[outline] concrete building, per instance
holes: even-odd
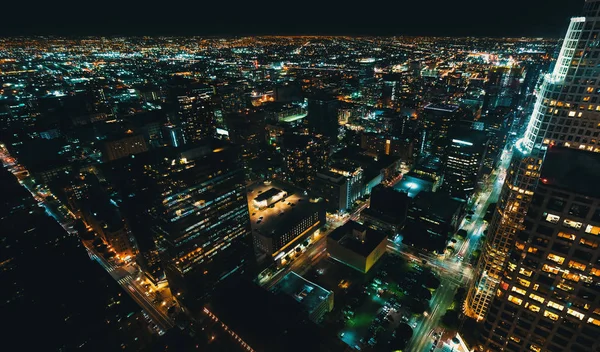
[[[319,229],[326,223],[324,202],[315,196],[303,190],[289,184],[277,181],[256,182],[247,187],[248,206],[251,211],[251,223],[254,246],[261,263],[267,265],[274,262],[278,265],[289,261],[303,250],[307,244],[314,240],[313,236],[319,233]]]
[[[271,290],[274,294],[282,293],[291,297],[299,303],[308,314],[310,319],[316,323],[320,321],[325,314],[333,310],[334,302],[334,295],[332,291],[329,291],[309,281],[292,271],[283,277]]]
[[[327,238],[327,249],[331,257],[355,269],[365,273],[381,258],[386,251],[387,237],[384,233],[352,221],[349,222],[333,231]]]
[[[318,173],[314,183],[315,191],[324,197],[326,202],[328,211],[332,213],[339,212],[344,212],[351,208],[355,201],[364,195],[365,191],[364,177],[364,173],[361,167],[353,163],[345,162],[347,163],[337,163],[331,166],[328,170]]]

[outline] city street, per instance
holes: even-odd
[[[118,265],[109,262],[99,253],[95,249],[90,241],[82,241],[89,253],[91,258],[97,261],[123,288],[132,298],[150,317],[154,323],[164,331],[174,326],[173,322],[166,313],[167,307],[152,302],[156,297],[150,293],[146,294],[148,290],[139,283],[132,273],[126,270],[126,264]],[[10,155],[7,149],[0,145],[0,159],[5,167],[15,175],[21,184],[29,191],[39,204],[45,208],[47,213],[55,219],[66,231],[72,235],[77,234],[73,227],[73,214],[65,208],[53,194],[45,187],[35,187],[33,183],[25,176],[29,174],[25,168],[19,164],[17,160]]]

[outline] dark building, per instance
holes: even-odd
[[[483,328],[481,350],[492,351],[587,351],[600,349],[600,304],[598,298],[598,289],[600,285],[600,253],[598,249],[600,230],[600,188],[597,181],[600,176],[600,155],[591,152],[556,147],[549,148],[541,172],[540,180],[524,221],[524,229],[518,234],[500,281],[497,293],[490,306]]]
[[[419,118],[422,120],[424,137],[422,138],[423,142],[423,148],[422,152],[430,153],[439,157],[443,157],[449,142],[448,134],[450,130],[459,124],[461,112],[458,106],[445,104],[429,104],[424,108],[422,116]]]
[[[228,130],[229,138],[231,142],[237,145],[240,152],[247,181],[252,180],[262,177],[266,174],[265,165],[262,161],[266,144],[265,139],[265,118],[263,113],[250,113],[247,111],[244,113],[227,115],[225,119]]]
[[[443,193],[420,192],[414,199],[408,209],[407,216],[406,225],[403,232],[403,242],[431,251],[443,252],[450,237],[456,231],[461,219],[464,204]]]
[[[145,139],[143,135],[126,135],[122,137],[104,141],[103,146],[103,157],[105,161],[110,161],[136,154],[144,152],[148,150]]]
[[[212,141],[200,145],[181,148],[165,148],[108,164],[107,177],[121,193],[128,207],[138,214],[138,231],[144,229],[153,234],[172,292],[189,306],[196,307],[196,303],[201,304],[210,294],[214,285],[224,278],[233,274],[247,275],[253,272],[254,260],[248,210],[245,194],[245,184],[243,170],[236,150],[233,146],[220,142]],[[149,236],[145,231],[139,236]]]
[[[3,168],[0,168],[0,187],[2,194],[0,205],[0,226],[2,233],[0,240],[0,284],[4,289],[0,293],[2,316],[10,321],[3,329],[3,350],[49,351],[88,350],[94,351],[143,350],[151,347],[152,340],[139,308],[105,270],[91,259],[78,237],[69,234],[35,202],[28,191],[17,182],[16,178]],[[23,331],[35,331],[35,338],[24,338]]]
[[[283,136],[283,144],[282,153],[284,157],[284,172],[283,177],[285,180],[304,188],[309,187],[313,183],[318,172],[324,170],[327,166],[330,154],[330,143],[325,137],[289,133]]]
[[[365,223],[370,226],[374,227],[386,233],[392,237],[400,233],[405,224],[408,207],[410,201],[407,193],[396,191],[395,189],[379,185],[372,189],[369,208],[362,211],[361,216]]]
[[[465,129],[457,129],[450,133],[450,140],[447,148],[444,175],[443,189],[450,195],[459,199],[466,200],[475,192],[478,181],[482,173],[483,161],[487,152],[488,137],[484,132],[480,131]]]
[[[335,97],[323,94],[314,96],[308,99],[308,109],[307,124],[310,131],[316,134],[322,135],[333,141],[337,141],[339,127],[338,120],[338,112],[340,104],[338,100]]]
[[[413,151],[414,141],[409,138],[403,138],[391,136],[385,134],[373,133],[363,133],[361,136],[361,148],[375,154],[398,156],[404,160],[413,160]]]
[[[345,350],[344,345],[339,339],[326,336],[322,329],[310,320],[309,314],[298,301],[286,292],[270,292],[249,281],[241,281],[227,280],[218,287],[213,299],[204,309],[205,315],[215,322],[235,340],[242,350],[250,352],[259,351],[271,352],[288,351],[300,352],[309,351],[340,352]]]
[[[186,144],[193,144],[213,137],[215,133],[214,116],[214,111],[208,99],[199,96],[177,95],[176,105],[176,114],[175,121],[182,129],[184,140]]]

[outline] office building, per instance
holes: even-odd
[[[378,185],[372,189],[369,208],[365,209],[361,212],[361,216],[365,224],[373,227],[388,234],[391,238],[400,233],[405,224],[408,206],[410,201],[407,193],[397,191],[393,188]]]
[[[175,105],[176,113],[175,120],[177,125],[181,126],[184,140],[186,144],[193,144],[211,138],[215,135],[214,115],[214,111],[208,99],[201,96],[190,95],[177,96]]]
[[[236,149],[232,146],[216,140],[199,145],[180,148],[167,147],[111,163],[105,168],[106,176],[120,192],[127,208],[139,216],[135,219],[138,229],[136,236],[146,237],[151,234],[159,252],[171,291],[189,307],[195,308],[209,297],[214,285],[226,277],[233,275],[246,275],[253,272],[254,260],[247,202],[245,196],[245,184],[243,172]]]
[[[479,320],[484,319],[491,301],[495,295],[509,254],[514,243],[516,234],[524,228],[524,219],[538,180],[546,149],[553,145],[600,152],[597,126],[600,121],[598,111],[599,83],[593,69],[588,68],[588,57],[597,57],[600,53],[595,38],[600,34],[600,30],[595,27],[599,13],[600,1],[590,0],[585,3],[583,16],[572,18],[556,63],[552,72],[544,76],[535,105],[524,136],[516,143],[510,167],[505,180],[496,211],[488,229],[488,236],[475,272],[476,276],[467,296],[466,313],[470,316]]]
[[[403,242],[427,250],[443,253],[450,238],[458,228],[463,215],[464,203],[440,192],[435,193],[424,191],[417,194],[413,201],[409,206],[407,214],[406,224],[402,232],[403,238]]]
[[[330,154],[330,143],[326,138],[318,136],[314,136],[303,134],[287,133],[283,138],[283,144],[282,153],[284,157],[284,168],[283,179],[289,182],[304,188],[310,187],[313,183],[317,173],[326,169]]]
[[[600,304],[597,293],[600,286],[600,239],[600,188],[597,181],[600,176],[600,154],[567,148],[553,147],[548,149],[541,172],[540,181],[527,211],[523,228],[518,234],[505,268],[500,277],[500,283],[491,304],[484,325],[480,349],[487,351],[586,351],[600,349]]]
[[[350,221],[331,232],[327,238],[327,249],[331,257],[363,273],[367,273],[370,269],[385,253],[387,249],[387,237],[384,233],[369,227],[360,224],[354,221]]]
[[[441,157],[445,154],[446,148],[449,142],[448,134],[451,129],[457,126],[460,120],[460,116],[461,112],[458,106],[447,104],[430,104],[424,107],[423,113],[420,119],[422,120],[424,137],[423,138],[423,152]]]
[[[374,133],[363,133],[361,136],[361,148],[374,154],[389,155],[397,156],[404,160],[413,160],[413,141],[409,138],[404,138],[396,137],[384,134]]]
[[[468,200],[475,191],[477,187],[477,183],[482,173],[483,162],[487,150],[488,138],[485,132],[465,129],[458,129],[450,132],[450,138],[446,154],[446,163],[444,173],[444,180],[443,189],[453,197],[464,200]]]
[[[316,134],[323,135],[334,142],[337,141],[339,127],[338,120],[339,101],[333,96],[325,94],[319,94],[308,99],[308,107],[307,124],[310,131]]]
[[[313,188],[326,200],[328,211],[332,213],[341,212],[345,212],[351,208],[355,201],[364,195],[365,188],[364,177],[364,172],[360,166],[352,162],[346,162],[342,163],[336,163],[330,166],[328,170],[317,173]]]
[[[255,183],[247,187],[248,208],[251,212],[251,220],[252,232],[255,248],[262,264],[270,264],[274,262],[278,265],[288,262],[302,251],[309,243],[313,242],[315,236],[326,223],[325,212],[325,204],[314,195],[289,184],[275,180]]]
[[[104,161],[110,161],[133,155],[147,151],[148,149],[145,139],[143,135],[125,135],[125,136],[114,138],[104,141],[103,146],[103,157]]]

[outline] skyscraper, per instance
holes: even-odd
[[[182,127],[185,143],[189,144],[198,142],[204,140],[213,136],[215,132],[214,119],[214,112],[208,100],[204,99],[199,96],[190,96],[185,95],[177,97],[176,109],[177,117],[176,117],[178,124]]]
[[[600,284],[600,258],[598,249],[600,230],[600,188],[597,183],[600,172],[600,154],[586,151],[560,147],[550,147],[541,170],[540,182],[526,214],[523,230],[519,232],[488,313],[485,322],[481,349],[495,351],[501,350],[520,351],[583,351],[596,350],[600,347],[600,342],[597,337],[600,332],[600,303],[596,297]]]
[[[180,148],[162,148],[152,153],[145,153],[109,166],[109,177],[132,206],[142,203],[138,210],[143,212],[147,230],[151,233],[157,245],[171,291],[189,307],[195,307],[209,296],[215,284],[233,274],[250,274],[254,268],[254,258],[243,170],[236,151],[233,146],[215,141],[197,146]]]
[[[464,129],[458,129],[450,133],[449,142],[447,149],[446,162],[446,166],[444,174],[444,188],[451,196],[465,200],[469,199],[475,191],[477,185],[477,181],[481,175],[483,159],[486,153],[488,138],[484,132]]]
[[[572,18],[558,58],[552,72],[544,76],[540,91],[524,137],[516,143],[512,159],[499,200],[497,210],[493,217],[488,230],[488,238],[484,246],[481,258],[476,268],[474,283],[467,296],[466,314],[479,320],[484,319],[491,301],[495,295],[502,273],[518,232],[524,229],[525,215],[537,185],[544,156],[549,145],[554,145],[600,152],[599,126],[600,120],[600,83],[599,79],[600,71],[596,66],[596,60],[600,55],[600,49],[598,45],[600,34],[599,20],[600,0],[586,0],[582,17]]]

